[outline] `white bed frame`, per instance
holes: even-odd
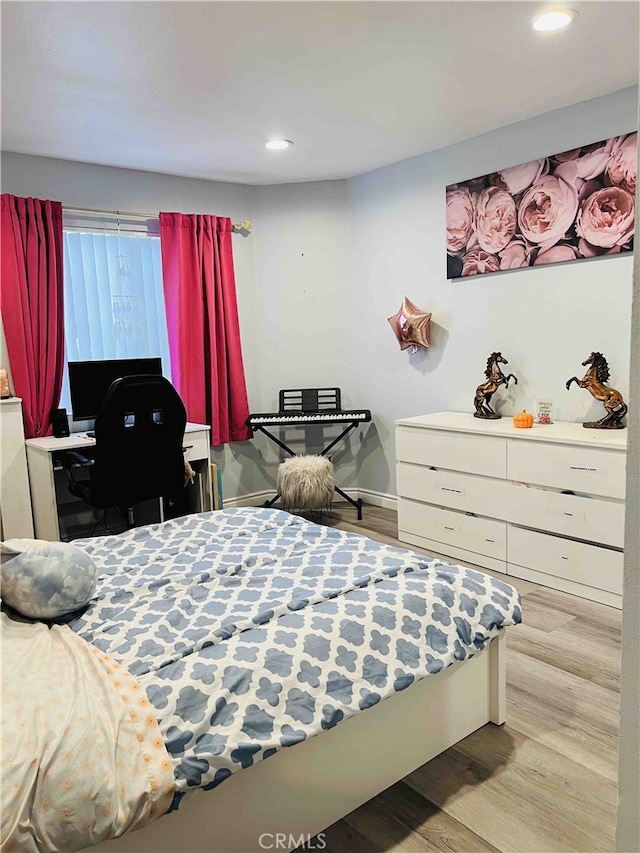
[[[196,793],[184,801],[180,809],[137,831],[88,849],[95,853],[251,853],[266,850],[292,850],[489,721],[498,725],[505,722],[505,631],[488,648],[467,661],[452,665],[440,673],[429,677],[314,738],[278,752],[269,759],[234,774],[213,791]]]

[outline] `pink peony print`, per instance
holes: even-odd
[[[522,237],[512,239],[508,245],[503,250],[499,252],[500,262],[500,269],[505,270],[521,268],[529,265],[530,261],[531,251]]]
[[[515,202],[512,197],[506,190],[496,187],[489,187],[479,194],[476,201],[475,214],[475,231],[480,248],[490,253],[495,253],[501,250],[509,243],[515,232],[517,223]]]
[[[637,132],[627,136],[622,143],[616,153],[611,156],[606,168],[606,174],[612,184],[619,186],[628,191],[634,196],[636,189],[638,148],[637,150]]]
[[[602,177],[612,156],[620,146],[619,138],[613,138],[596,147],[585,151],[581,157],[558,164],[554,172],[554,176],[574,186],[579,193],[584,181],[588,182],[596,178],[600,178],[600,185],[602,185]]]
[[[637,132],[631,132],[577,147],[501,170],[495,169],[479,176],[447,186],[447,278],[453,279],[466,276],[561,263],[632,251],[634,243],[635,195],[637,184]]]
[[[500,267],[498,259],[493,255],[481,250],[477,250],[469,253],[462,258],[462,276],[466,276],[499,271]]]
[[[554,155],[552,159],[559,163],[567,162],[568,161],[577,159],[581,153],[582,149],[579,147]]]
[[[584,181],[580,181],[581,186],[578,189],[578,198],[579,204],[588,196],[598,189],[602,188],[602,182],[595,179]]]
[[[456,187],[447,190],[446,197],[447,250],[448,254],[456,254],[465,248],[472,234],[473,228],[474,208],[472,196],[466,187]]]
[[[498,171],[497,174],[501,178],[510,194],[515,195],[526,189],[548,172],[549,167],[547,157]]]
[[[540,246],[543,250],[549,248],[563,238],[574,220],[578,205],[577,193],[575,187],[549,174],[541,179],[523,195],[518,212],[518,222],[522,233],[527,240]]]
[[[603,248],[594,246],[586,241],[583,237],[578,240],[578,249],[579,257],[585,258],[600,257],[600,256],[617,254],[629,247],[617,245],[610,248]]]
[[[579,255],[578,249],[572,245],[564,244],[557,244],[544,251],[539,252],[533,263],[534,266],[575,260]]]
[[[624,188],[613,186],[595,191],[583,201],[576,220],[576,233],[594,247],[608,248],[625,245],[633,237],[635,208],[634,197]]]

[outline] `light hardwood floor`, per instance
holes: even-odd
[[[621,614],[617,610],[529,582],[509,578],[522,597],[523,624],[507,632],[507,724],[501,727],[485,726],[326,830],[324,836],[326,853],[372,853],[398,851],[422,851],[532,853],[573,851],[607,853],[614,850],[616,804]],[[396,512],[366,505],[360,523],[353,508],[337,504],[331,518],[315,515],[314,520],[409,549],[397,540]]]

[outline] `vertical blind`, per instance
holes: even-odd
[[[156,237],[65,231],[63,235],[66,361],[146,357],[161,357],[164,376],[171,377],[162,278],[160,240]],[[68,378],[66,368],[60,405],[70,409]]]

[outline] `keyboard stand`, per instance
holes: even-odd
[[[350,433],[359,425],[360,421],[352,421],[346,426],[344,430],[321,451],[318,455],[327,457],[331,449]],[[259,431],[263,432],[266,436],[283,450],[291,456],[297,455],[293,450],[282,441],[263,426],[257,425],[252,427],[254,432]],[[354,500],[335,484],[334,489],[340,496],[357,510],[357,519],[362,521],[362,499]],[[278,501],[282,496],[278,492],[273,499],[265,502],[263,506],[270,507]]]

